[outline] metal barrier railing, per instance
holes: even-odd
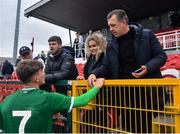
[[[93,133],[91,132],[102,133],[120,133],[118,132],[127,133],[145,133],[150,132],[163,133],[174,133],[180,132],[180,99],[178,98],[180,94],[180,79],[148,79],[144,80],[106,80],[104,86],[94,100],[86,107],[78,108],[73,110],[73,117],[72,122],[73,132],[80,133]],[[89,88],[86,81],[73,81],[72,88],[73,86],[72,95],[79,95],[87,91],[85,90]]]

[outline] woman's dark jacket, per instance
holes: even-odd
[[[87,60],[87,62],[84,67],[84,75],[85,79],[87,79],[91,72],[95,69],[96,69],[102,65],[104,59],[104,55],[106,54],[102,53],[101,54],[97,60],[98,61],[94,61],[93,63],[94,58],[91,54],[90,56]],[[91,67],[89,70],[90,65]],[[91,65],[92,63],[92,67]]]

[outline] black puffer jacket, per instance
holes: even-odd
[[[2,75],[8,74],[12,74],[14,70],[13,66],[10,62],[6,61],[5,61],[2,68]]]
[[[75,64],[74,55],[75,55],[74,50],[73,48],[65,46],[66,47],[62,47],[59,54],[57,56],[53,56],[51,55],[48,57],[46,66],[45,71],[46,74],[45,79],[46,83],[54,83],[58,81],[59,80],[74,80],[78,76],[78,72]]]

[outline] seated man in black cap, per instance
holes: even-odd
[[[28,59],[32,59],[33,58],[31,49],[30,48],[26,46],[22,46],[19,50],[19,53],[21,57],[23,60]]]
[[[33,55],[32,51],[29,47],[25,46],[22,46],[19,50],[19,54],[22,60],[33,59]],[[16,72],[14,71],[11,76],[11,79],[16,80],[18,79]],[[43,65],[44,69],[45,68],[45,64],[43,60],[40,58],[36,59],[38,58],[34,59],[40,61]]]
[[[19,49],[19,53],[21,57],[23,60],[28,59],[33,59],[33,56],[32,51],[29,47],[25,46],[23,46]],[[34,60],[36,60],[40,61],[43,65],[44,68],[45,66],[44,60],[40,57],[35,57]]]

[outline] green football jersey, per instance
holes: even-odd
[[[0,134],[2,131],[2,120],[1,107],[1,102],[0,104]]]
[[[18,132],[25,133],[51,133],[52,131],[52,120],[53,114],[63,110],[70,111],[73,105],[71,102],[73,103],[70,96],[65,96],[61,94],[57,93],[50,93],[37,89],[27,89],[23,90],[19,90],[15,93],[9,96],[2,102],[1,107],[1,112],[3,124],[3,129],[5,133],[20,133]]]

